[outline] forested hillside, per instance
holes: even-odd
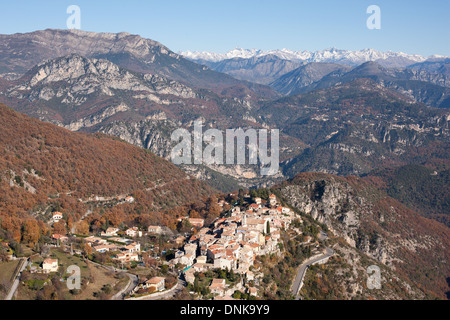
[[[37,120],[16,112],[4,105],[0,105],[0,151],[0,216],[2,228],[17,241],[23,240],[27,229],[22,227],[29,219],[45,221],[51,216],[51,212],[58,210],[64,214],[66,221],[76,221],[89,210],[112,216],[110,220],[120,224],[127,215],[146,215],[150,221],[156,220],[167,225],[175,223],[170,215],[164,216],[160,211],[191,203],[195,200],[200,200],[212,194],[213,189],[189,176],[172,164],[148,151],[102,134],[91,135],[82,133],[74,133],[60,127]],[[131,204],[120,204],[120,200],[131,194],[137,200]],[[98,205],[102,200],[108,201],[108,207]],[[40,223],[41,231],[45,231],[44,223]]]

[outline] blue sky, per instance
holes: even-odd
[[[352,50],[371,48],[383,51],[402,51],[407,53],[425,55],[438,54],[450,56],[450,0],[407,1],[403,0],[316,0],[312,1],[290,0],[271,1],[267,0],[228,0],[224,1],[206,0],[139,1],[135,0],[122,1],[32,0],[15,0],[0,4],[0,33],[7,34],[53,28],[66,29],[67,9],[72,3],[81,7],[81,29],[86,31],[107,32],[119,32],[124,31],[159,41],[174,51],[184,50],[226,52],[236,47],[264,49],[320,50],[331,47]],[[365,22],[369,16],[366,12],[367,7],[373,4],[381,7],[381,30],[368,30]]]

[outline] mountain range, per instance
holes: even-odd
[[[374,50],[365,50],[354,52],[333,49],[308,55],[284,50],[277,51],[235,50],[223,56],[190,52],[184,53],[189,59],[205,65],[214,70],[225,73],[244,81],[250,81],[270,86],[278,92],[284,95],[293,95],[333,86],[339,83],[350,81],[360,78],[370,78],[388,87],[434,107],[446,108],[450,106],[449,95],[449,80],[450,59],[445,57],[437,56],[426,58],[414,55],[406,55],[402,53],[381,53]]]
[[[439,65],[439,69],[433,70],[428,63],[424,66],[417,64],[410,68],[400,69],[388,69],[375,62],[366,62],[359,66],[352,69],[342,65],[316,63],[318,64],[308,64],[292,71],[284,75],[270,84],[274,88],[281,93],[291,95],[308,92],[318,89],[329,88],[339,84],[365,78],[374,80],[381,85],[399,92],[406,96],[408,96],[419,102],[423,102],[430,106],[441,108],[450,108],[450,89],[449,74],[450,59],[432,65]]]
[[[51,29],[29,33],[0,36],[0,147],[0,211],[20,235],[22,220],[46,217],[55,210],[63,209],[77,219],[94,207],[95,214],[106,214],[112,219],[118,215],[136,218],[143,214],[150,214],[152,222],[174,227],[177,216],[186,214],[179,208],[218,193],[258,187],[272,188],[289,207],[331,231],[337,239],[340,259],[335,266],[338,274],[351,272],[360,285],[343,287],[347,298],[358,298],[363,286],[360,274],[369,262],[377,261],[387,268],[391,283],[389,294],[392,298],[426,298],[445,297],[448,277],[448,228],[449,224],[448,181],[450,162],[449,59],[436,56],[428,58],[400,53],[381,53],[374,50],[349,51],[333,49],[313,53],[282,50],[266,52],[254,50],[236,50],[224,56],[207,53],[189,53],[177,54],[158,42],[126,33],[113,34]],[[271,178],[259,175],[259,165],[189,165],[177,167],[168,161],[173,144],[171,134],[175,129],[184,128],[191,131],[196,120],[202,120],[205,129],[280,129],[280,172]],[[138,201],[130,205],[121,205],[124,197],[131,195]]]
[[[448,60],[439,60],[416,63],[405,69],[393,69],[384,67],[375,62],[367,62],[355,67],[336,63],[317,62],[283,65],[292,70],[271,83],[272,87],[257,85],[265,90],[262,94],[252,85],[184,59],[157,42],[128,34],[98,34],[80,31],[46,30],[25,34],[1,36],[8,45],[0,49],[0,63],[5,77],[0,79],[0,101],[20,111],[42,120],[54,123],[74,131],[101,132],[113,135],[168,159],[172,145],[170,134],[175,128],[184,127],[192,130],[193,121],[201,119],[206,128],[279,128],[281,132],[280,141],[280,174],[273,177],[261,177],[253,166],[185,166],[185,170],[198,178],[206,180],[226,192],[244,186],[266,186],[304,171],[317,171],[343,175],[353,174],[362,175],[389,165],[424,164],[447,160],[448,114],[446,110],[448,86]],[[275,61],[272,55],[264,55],[254,60],[266,67]],[[213,74],[219,79],[217,83],[199,83]],[[181,77],[177,70],[190,73],[187,77]],[[63,46],[64,39],[72,44],[67,48]],[[117,59],[117,55],[129,55],[126,59]],[[32,59],[26,52],[36,51]],[[423,102],[443,110],[429,108]],[[61,48],[55,53],[53,47]]]
[[[419,55],[413,55],[400,52],[382,52],[372,49],[365,49],[356,51],[342,50],[335,48],[331,48],[320,51],[293,51],[288,49],[274,50],[264,50],[236,48],[224,54],[209,52],[203,52],[181,51],[180,54],[189,59],[197,61],[202,61],[217,62],[237,58],[246,59],[257,58],[269,55],[275,56],[283,60],[299,61],[306,62],[326,62],[347,64],[355,66],[368,61],[375,61],[386,66],[393,67],[400,67],[424,61],[443,58],[444,56],[434,55],[427,58]]]
[[[264,96],[272,97],[276,94],[269,88],[256,84],[239,81],[225,74],[219,73],[205,67],[192,62],[173,52],[158,42],[125,32],[116,34],[88,32],[79,30],[62,30],[49,29],[30,33],[7,35],[0,35],[0,76],[9,79],[16,79],[23,75],[30,69],[43,61],[73,54],[78,54],[88,58],[100,58],[108,60],[131,71],[162,75],[198,87],[212,89],[220,93],[224,88],[236,86],[242,88],[250,88]]]

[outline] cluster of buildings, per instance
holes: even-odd
[[[127,263],[125,262],[139,261],[139,254],[141,250],[140,243],[135,241],[131,239],[123,238],[111,238],[107,239],[93,236],[88,236],[90,237],[85,238],[86,243],[96,252],[103,253],[111,251],[119,251],[114,258],[115,261],[122,262]]]
[[[170,262],[174,265],[181,264],[186,266],[184,273],[187,282],[193,283],[195,279],[194,273],[218,268],[231,270],[244,275],[250,281],[254,279],[254,273],[250,270],[257,256],[279,252],[279,243],[282,229],[288,229],[294,218],[294,213],[288,208],[279,206],[275,195],[270,195],[268,202],[264,202],[258,197],[245,209],[235,205],[232,209],[229,217],[217,219],[210,227],[203,227],[187,241],[182,250],[175,253],[175,258]],[[218,291],[223,292],[227,290],[210,288],[212,292]],[[219,285],[214,283],[214,287]]]
[[[181,236],[174,241],[183,249],[176,252],[174,258],[169,262],[170,266],[184,265],[184,277],[188,283],[195,283],[195,272],[204,272],[210,269],[224,269],[231,270],[244,276],[247,281],[256,280],[258,271],[253,268],[254,262],[257,256],[281,253],[279,244],[282,230],[288,229],[296,218],[294,213],[288,208],[280,206],[276,196],[271,194],[266,202],[257,197],[248,205],[244,206],[234,205],[225,217],[216,219],[210,226],[205,226],[205,220],[200,218],[182,217],[178,221],[188,220],[195,229],[195,233],[188,238]],[[141,246],[137,239],[147,234],[135,227],[129,228],[122,233],[119,228],[109,227],[99,236],[90,236],[84,239],[92,250],[99,253],[114,252],[113,260],[124,263],[140,261]],[[237,287],[229,288],[226,284],[224,279],[213,279],[209,289],[214,294],[223,298],[231,296],[235,290],[244,289]],[[154,291],[164,290],[164,278],[155,277],[141,284],[138,288],[147,289],[154,287]],[[159,226],[148,226],[148,233],[157,235],[167,232]],[[63,218],[61,213],[55,211],[52,218],[52,222],[56,222]],[[250,295],[256,296],[257,290],[253,287],[247,287],[246,289]],[[62,242],[66,240],[65,236],[54,234],[53,238]],[[56,267],[52,261],[52,266],[45,264],[45,270],[52,270]],[[222,200],[217,204],[222,207],[229,204]],[[123,201],[131,203],[135,200],[130,197]]]

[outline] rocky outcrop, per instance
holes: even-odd
[[[9,35],[0,35],[0,43],[4,44],[0,48],[0,76],[4,75],[11,79],[16,79],[23,75],[34,66],[47,60],[65,56],[75,53],[84,57],[109,60],[119,66],[135,72],[161,75],[173,80],[199,88],[205,88],[221,92],[224,88],[236,86],[249,89],[253,94],[268,97],[276,97],[277,93],[269,87],[240,81],[230,76],[212,70],[204,66],[192,62],[173,52],[161,43],[124,32],[115,34],[111,33],[99,33],[76,30],[60,30],[48,29],[29,33]]]
[[[13,86],[7,90],[7,96],[34,101],[39,99],[47,101],[57,97],[64,104],[79,106],[94,95],[119,96],[121,91],[142,93],[134,97],[141,99],[146,99],[161,102],[160,95],[170,95],[182,98],[195,98],[196,94],[193,90],[175,81],[156,75],[140,75],[121,68],[107,60],[95,59],[90,59],[74,54],[69,56],[47,61],[38,65],[22,78],[19,85]]]
[[[344,178],[325,174],[313,173],[305,173],[299,175],[278,187],[285,201],[304,214],[309,215],[316,221],[325,225],[335,237],[343,239],[353,248],[363,255],[367,255],[392,270],[408,276],[410,280],[442,295],[446,287],[446,279],[449,269],[447,264],[449,243],[448,228],[440,223],[424,218],[375,188],[372,184],[355,177]],[[423,270],[429,270],[427,276],[423,278]]]

